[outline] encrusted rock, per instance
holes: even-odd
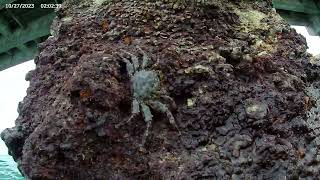
[[[319,83],[320,73],[318,63],[310,63],[310,56],[306,52],[306,40],[281,19],[272,8],[271,0],[253,1],[208,0],[204,1],[180,0],[140,0],[77,1],[67,0],[57,14],[53,37],[49,38],[39,46],[41,52],[35,59],[36,69],[28,74],[26,78],[31,83],[26,96],[19,106],[19,115],[14,128],[3,131],[1,136],[9,148],[9,152],[19,164],[19,168],[27,179],[75,179],[79,180],[102,179],[320,179],[320,158]],[[150,58],[149,70],[158,73],[162,91],[157,96],[170,110],[181,133],[168,122],[166,114],[153,110],[153,122],[144,147],[139,147],[146,128],[143,116],[140,114],[124,126],[115,128],[131,116],[132,88],[125,61],[118,55],[125,50],[143,59],[143,54],[138,50],[137,46],[144,50]],[[134,60],[128,56],[127,61]]]
[[[246,105],[245,109],[247,114],[249,118],[260,119],[264,118],[267,115],[268,111],[268,106],[267,104],[257,100],[248,99],[250,100],[246,100]]]

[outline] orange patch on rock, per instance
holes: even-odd
[[[92,94],[91,90],[81,90],[80,93],[80,98],[83,99],[90,98],[88,97],[92,96]]]
[[[109,22],[107,20],[103,20],[102,24],[101,24],[104,31],[108,31],[109,29]]]
[[[124,43],[128,45],[130,45],[132,43],[132,39],[131,36],[125,36],[123,39]]]

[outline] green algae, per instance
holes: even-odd
[[[235,9],[235,13],[239,16],[240,24],[241,24],[240,27],[243,31],[244,32],[250,32],[259,29],[266,29],[268,28],[266,23],[263,23],[262,21],[267,15],[261,12],[255,10],[245,11],[240,11],[239,9]]]

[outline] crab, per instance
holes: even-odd
[[[116,127],[119,127],[130,122],[141,113],[146,124],[146,129],[142,141],[141,146],[144,146],[150,130],[152,124],[153,116],[151,109],[165,114],[171,124],[180,132],[173,115],[166,104],[162,103],[160,100],[161,97],[174,103],[173,99],[170,97],[161,93],[160,88],[160,80],[157,72],[153,70],[147,70],[148,63],[150,59],[145,52],[138,45],[137,48],[140,52],[142,56],[142,59],[135,55],[131,53],[124,50],[120,50],[131,58],[127,58],[120,54],[118,54],[126,65],[126,69],[131,82],[133,94],[132,106],[131,115],[129,119],[117,125]]]

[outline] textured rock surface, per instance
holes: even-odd
[[[1,135],[24,175],[31,179],[213,179],[295,179],[299,178],[319,179],[319,147],[319,115],[320,96],[318,79],[320,71],[318,65],[309,63],[310,57],[306,52],[306,40],[288,26],[272,9],[269,1],[252,1],[234,2],[219,0],[190,5],[182,0],[177,3],[157,1],[107,1],[100,6],[83,1],[67,1],[59,12],[53,28],[55,37],[51,37],[40,46],[41,53],[35,60],[37,67],[27,75],[26,79],[31,83],[25,98],[19,105],[19,115],[14,128],[5,130]],[[123,49],[140,57],[136,44],[146,51],[152,62],[148,69],[158,71],[162,87],[175,102],[176,106],[171,108],[182,135],[169,123],[164,115],[154,112],[154,122],[145,146],[145,152],[138,149],[146,127],[142,116],[118,129],[114,127],[130,117],[132,96],[130,79],[127,75],[125,65],[117,54]]]

